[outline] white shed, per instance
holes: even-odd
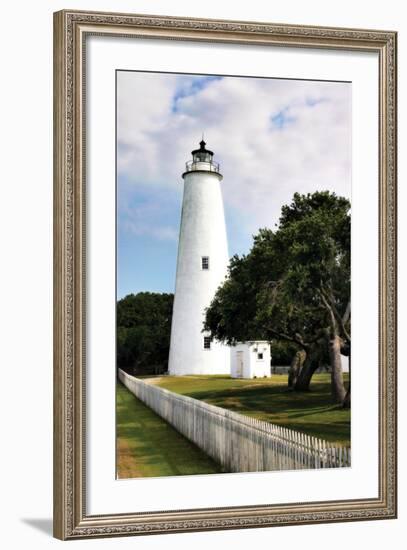
[[[243,342],[231,347],[231,378],[256,378],[271,377],[271,363],[270,344],[266,341],[252,341],[248,342]]]

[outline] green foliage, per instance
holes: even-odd
[[[298,350],[298,346],[290,342],[283,340],[279,340],[275,339],[271,341],[270,352],[271,350],[271,364],[274,366],[288,366],[291,362],[293,357]]]
[[[153,374],[165,372],[168,366],[168,359],[173,301],[173,295],[145,292],[135,294],[131,294],[118,301],[117,306],[117,366],[133,374]]]
[[[350,205],[348,200],[328,192],[317,192],[313,194],[301,195],[296,193],[290,206],[283,206],[279,229],[276,235],[282,249],[286,251],[285,261],[286,283],[295,297],[307,290],[315,298],[315,290],[325,289],[334,292],[340,310],[345,308],[350,295]],[[318,292],[315,300],[320,303]]]
[[[320,337],[330,324],[330,316],[321,294],[325,293],[342,316],[350,298],[350,204],[346,199],[326,191],[305,195],[295,194],[291,204],[283,207],[278,230],[262,229],[254,238],[253,247],[248,255],[232,258],[229,267],[229,277],[219,289],[206,313],[205,327],[216,339],[230,343],[252,339],[286,340],[303,347]]]

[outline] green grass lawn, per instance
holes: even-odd
[[[350,446],[350,411],[342,408],[332,403],[330,395],[330,373],[314,374],[312,381],[310,391],[298,393],[287,390],[287,375],[274,375],[268,379],[255,379],[251,380],[233,379],[227,376],[187,376],[183,377],[167,376],[150,379],[151,382],[174,392],[182,394],[250,416],[311,435],[344,445]]]
[[[221,468],[197,447],[185,438],[141,402],[119,382],[117,382],[117,404],[116,408],[117,436],[117,474],[119,479],[127,478],[169,476],[197,474],[209,474],[221,472]]]

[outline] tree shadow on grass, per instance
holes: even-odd
[[[248,385],[239,387],[212,389],[205,391],[191,391],[186,395],[232,411],[254,417],[311,435],[333,441],[350,442],[350,425],[349,412],[338,405],[332,403],[330,392],[330,384],[316,382],[308,392],[288,392],[286,386],[273,386],[269,384]]]

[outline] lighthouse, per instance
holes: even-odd
[[[203,138],[198,149],[192,151],[192,160],[187,162],[185,171],[182,175],[184,186],[178,252],[175,292],[173,310],[169,359],[169,375],[197,375],[230,374],[230,352],[229,347],[211,339],[209,334],[202,332],[206,309],[210,304],[218,287],[222,284],[226,276],[229,257],[221,185],[222,177],[219,166],[213,159],[213,152],[207,149]]]

